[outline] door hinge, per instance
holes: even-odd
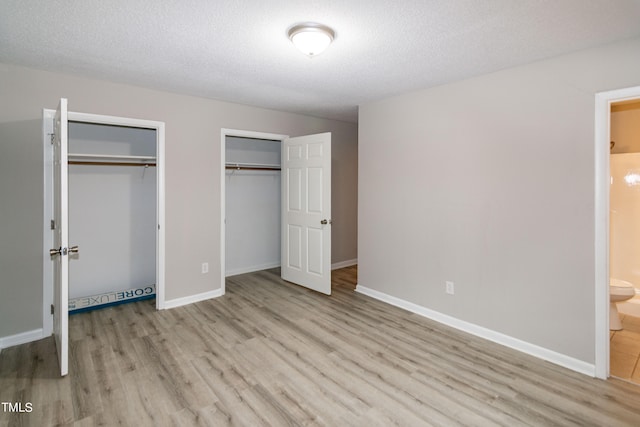
[[[55,133],[48,134],[50,135],[50,141],[51,145],[53,145],[55,140]]]
[[[55,311],[54,308],[54,304],[51,304],[50,309],[51,315],[53,315]]]
[[[51,230],[55,230],[55,220],[52,219],[50,222],[50,228]]]

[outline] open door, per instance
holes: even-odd
[[[61,376],[68,375],[68,255],[69,251],[68,244],[68,135],[67,100],[62,97],[56,111],[54,120],[53,151],[54,160],[53,165],[53,198],[54,208],[53,239],[54,247],[49,251],[53,261],[54,286],[52,311],[54,316],[53,327]],[[71,249],[77,252],[77,247]]]
[[[286,280],[325,294],[331,295],[331,133],[318,134],[284,139],[282,150],[282,196],[281,277]]]
[[[44,177],[43,256],[43,332],[54,335],[61,375],[67,375],[69,366],[69,344],[68,325],[69,303],[69,272],[71,255],[78,252],[78,246],[69,246],[68,185],[68,166],[69,162],[68,143],[68,122],[138,128],[156,130],[156,152],[155,159],[157,175],[156,190],[156,268],[155,274],[156,286],[156,309],[166,309],[164,295],[165,225],[164,205],[164,122],[73,112],[67,111],[67,100],[62,98],[56,110],[43,110]],[[125,162],[142,162],[139,156],[123,156],[109,156],[115,161],[121,160]],[[101,163],[106,160],[97,155]],[[145,161],[152,160],[144,156]]]

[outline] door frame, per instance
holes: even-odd
[[[68,121],[149,129],[156,131],[156,171],[157,181],[156,218],[158,226],[156,232],[156,309],[160,310],[165,308],[165,126],[164,122],[139,119],[74,112],[68,111]],[[43,183],[44,204],[43,223],[43,337],[51,335],[53,328],[53,321],[50,311],[50,306],[53,302],[53,271],[49,250],[53,244],[53,237],[51,232],[50,223],[53,213],[53,184],[52,175],[53,171],[52,150],[50,139],[53,129],[53,118],[56,110],[43,109],[43,123],[42,127],[43,139],[44,172]]]
[[[609,312],[609,245],[610,171],[610,109],[612,103],[640,98],[640,86],[596,93],[595,98],[595,229],[595,269],[594,273],[595,285],[595,377],[602,379],[608,378],[610,374]]]
[[[220,190],[220,204],[221,208],[220,215],[220,270],[221,274],[220,279],[222,295],[225,295],[226,285],[226,193],[226,137],[236,137],[268,140],[275,141],[279,140],[282,148],[283,141],[289,137],[288,135],[263,132],[221,128],[220,147],[220,157],[221,161],[220,166],[221,173]]]

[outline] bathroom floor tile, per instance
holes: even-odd
[[[622,330],[617,332],[610,341],[612,347],[618,352],[623,353],[637,357],[640,355],[640,334],[634,333],[630,333],[627,331]]]
[[[639,324],[640,326],[640,317],[635,316],[630,314],[620,314],[625,318],[622,320],[626,320],[627,323],[632,323]]]
[[[639,385],[640,387],[640,359],[636,364],[636,366],[632,375],[630,379],[633,382]]]
[[[624,379],[631,379],[635,369],[638,358],[638,356],[628,355],[630,354],[622,353],[617,351],[611,350],[610,355],[610,375],[618,377]]]
[[[622,330],[617,332],[628,334],[630,333],[635,334],[640,338],[640,317],[637,317],[629,315],[621,315],[621,321],[623,328]]]
[[[630,338],[640,338],[640,333],[632,329],[634,328],[629,327],[628,323],[623,323],[623,329],[619,331],[616,331],[614,336],[624,336]]]
[[[623,331],[632,332],[640,336],[640,318],[636,318],[631,316],[625,316],[625,318],[623,321]]]
[[[610,331],[610,371],[611,375],[631,381],[640,385],[640,317],[628,315],[621,315],[621,320],[623,329],[619,331]]]

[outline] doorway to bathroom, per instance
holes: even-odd
[[[609,238],[609,260],[611,304],[610,309],[610,375],[640,384],[640,290],[640,99],[631,99],[611,103],[610,112],[610,173],[609,212],[610,231]]]
[[[595,308],[596,330],[595,369],[596,377],[604,379],[613,376],[640,383],[640,296],[635,296],[635,289],[640,289],[640,262],[634,265],[632,252],[636,251],[635,260],[640,259],[640,244],[634,249],[635,242],[630,237],[636,227],[640,237],[640,86],[596,94],[595,141],[595,261]],[[630,302],[614,303],[612,297],[620,292],[628,294]]]

